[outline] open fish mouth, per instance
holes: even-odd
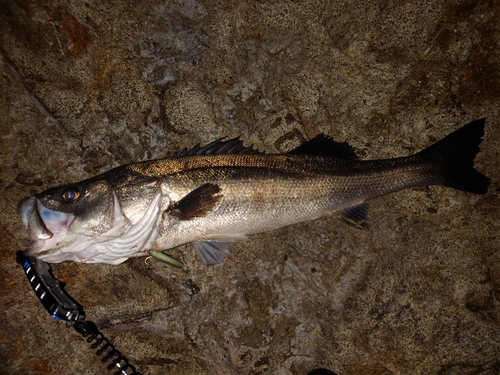
[[[43,251],[57,246],[66,235],[65,233],[69,225],[72,221],[74,217],[72,214],[68,214],[51,210],[42,205],[37,198],[33,196],[24,199],[19,203],[18,210],[23,223],[27,230],[29,236],[33,242],[30,248],[26,249],[27,254],[33,256],[39,256]]]

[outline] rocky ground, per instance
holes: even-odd
[[[106,369],[79,334],[50,318],[37,300],[13,254],[30,244],[15,207],[23,197],[55,185],[78,181],[124,163],[166,156],[176,151],[225,136],[238,136],[264,152],[285,152],[321,132],[351,144],[361,159],[399,157],[417,152],[471,120],[487,117],[486,134],[475,166],[493,180],[487,195],[478,196],[438,187],[410,189],[371,201],[371,229],[360,232],[330,217],[258,235],[248,242],[235,244],[224,263],[206,268],[188,244],[170,252],[184,261],[184,269],[175,269],[154,260],[132,259],[118,266],[66,263],[53,265],[53,271],[102,331],[142,374],[305,374],[321,366],[341,375],[368,374],[498,374],[500,370],[500,117],[500,17],[498,1],[237,1],[197,0],[117,2],[80,1],[1,1],[0,5],[0,191],[0,288],[0,369],[4,374],[106,374]]]

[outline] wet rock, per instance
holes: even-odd
[[[449,1],[429,2],[228,1],[200,0],[117,2],[44,1],[4,1],[0,7],[0,179],[1,309],[0,368],[7,374],[105,373],[106,369],[83,338],[50,318],[36,298],[13,255],[30,242],[15,209],[23,197],[54,185],[78,181],[124,163],[161,157],[225,136],[238,137],[266,152],[285,152],[321,132],[351,144],[360,158],[370,159],[402,156],[417,152],[470,120],[487,117],[486,135],[475,165],[494,181],[485,197],[435,187],[412,189],[370,201],[370,230],[360,232],[329,217],[255,236],[251,241],[235,244],[224,263],[206,268],[188,245],[170,251],[186,265],[180,270],[152,260],[132,259],[120,265],[53,264],[54,274],[67,284],[66,290],[86,308],[87,316],[143,374],[312,374],[314,369],[342,375],[367,374],[496,374],[499,368],[500,336],[499,188],[500,146],[499,10],[494,2]]]

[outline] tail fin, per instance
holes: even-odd
[[[438,162],[441,166],[441,171],[442,185],[477,194],[485,194],[491,181],[488,177],[474,169],[474,161],[476,154],[480,151],[479,144],[481,143],[484,132],[485,119],[481,119],[472,122],[459,129],[417,154],[424,159]]]

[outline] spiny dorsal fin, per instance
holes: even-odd
[[[198,144],[190,150],[185,149],[180,152],[174,154],[173,156],[185,156],[200,155],[223,154],[255,154],[262,153],[257,150],[253,149],[253,145],[248,147],[244,147],[242,139],[241,141],[238,137],[225,141],[224,142],[225,136],[203,147]]]
[[[222,198],[222,194],[218,194],[221,190],[219,186],[215,184],[208,183],[203,185],[192,191],[170,207],[167,210],[168,214],[176,217],[180,220],[189,220],[198,217],[202,217],[214,208],[218,201]]]
[[[369,207],[368,203],[364,202],[356,206],[350,207],[340,211],[339,219],[345,223],[357,229],[369,229],[369,224],[368,215]]]
[[[354,149],[346,142],[341,143],[334,141],[331,137],[321,134],[307,142],[288,152],[290,154],[312,155],[321,156],[351,160],[357,159]]]

